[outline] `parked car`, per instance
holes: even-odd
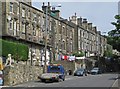
[[[83,76],[83,75],[87,76],[87,71],[85,69],[81,68],[79,69],[78,69],[74,72],[74,76]]]
[[[63,80],[64,82],[65,78],[65,74],[64,67],[62,65],[58,64],[51,64],[53,65],[49,65],[47,68],[47,73],[44,73],[40,76],[37,77],[43,82],[50,81],[55,82],[53,81],[57,81],[60,82],[58,81]]]
[[[92,69],[91,72],[92,75],[99,74],[103,73],[102,72],[100,69],[101,68],[96,67]]]

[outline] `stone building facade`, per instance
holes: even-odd
[[[85,52],[87,57],[90,57],[91,54],[98,54],[102,56],[104,52],[107,42],[105,37],[101,35],[101,33],[97,31],[97,27],[93,27],[92,24],[87,22],[87,19],[79,18],[77,18],[76,14],[73,16],[68,20],[60,17],[59,12],[59,10],[55,10],[55,8],[51,9],[50,3],[48,3],[48,6],[44,6],[44,4],[43,2],[42,11],[33,7],[32,6],[30,2],[20,2],[17,0],[13,1],[15,2],[2,2],[2,17],[0,17],[2,25],[2,33],[1,35],[3,39],[10,39],[18,41],[28,45],[29,47],[29,59],[30,61],[34,61],[37,57],[40,61],[40,65],[44,65],[45,58],[43,57],[45,56],[44,51],[46,39],[47,38],[47,48],[46,55],[47,60],[48,64],[50,61],[57,60],[59,60],[59,56],[62,55],[68,55],[68,56],[72,55],[73,52],[80,50],[84,52]],[[46,18],[46,15],[46,7],[48,10],[48,14]],[[46,23],[47,25],[47,37],[46,36],[45,29],[46,31]],[[46,20],[47,17],[47,22]]]
[[[1,34],[3,39],[11,40],[15,40],[28,45],[29,47],[29,60],[32,61],[37,58],[40,60],[40,65],[44,65],[45,57],[44,59],[45,54],[44,50],[45,42],[45,34],[46,23],[47,25],[47,49],[46,54],[47,62],[49,62],[53,60],[58,60],[58,56],[63,55],[69,55],[75,50],[74,46],[75,40],[74,36],[77,36],[73,33],[75,33],[74,27],[76,27],[72,24],[68,24],[71,23],[59,17],[59,11],[57,10],[51,10],[50,12],[52,12],[56,14],[56,16],[53,16],[49,13],[48,13],[46,22],[46,15],[44,11],[46,6],[44,7],[43,5],[43,11],[37,9],[33,7],[28,3],[18,2],[17,0],[14,2],[2,2],[2,11],[4,12],[2,16],[2,34]],[[49,4],[48,7],[46,8],[49,8]],[[48,11],[49,12],[49,9]]]
[[[79,27],[77,27],[78,35],[77,33],[78,40],[77,38],[78,42],[77,40],[78,44],[78,50],[82,51],[87,54],[85,55],[88,57],[89,57],[93,54],[95,55],[100,54],[98,55],[103,56],[107,42],[107,38],[106,40],[105,36],[102,36],[100,31],[97,31],[97,27],[95,25],[93,28],[92,23],[89,23],[86,18],[77,18],[76,14],[74,15],[70,18],[70,21],[74,23]]]

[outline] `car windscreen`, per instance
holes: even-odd
[[[50,66],[50,71],[48,72],[52,72],[59,73],[60,71],[60,67],[58,66]]]
[[[93,70],[100,70],[97,68],[93,68]]]

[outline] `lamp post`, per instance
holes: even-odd
[[[45,45],[44,52],[45,56],[44,54],[45,59],[44,62],[43,72],[46,73],[47,69],[47,65],[46,64],[47,60],[46,55],[47,57],[46,53],[47,49],[47,38],[48,34],[47,36],[48,26],[48,6],[46,6],[45,13],[46,14],[45,19]],[[61,7],[61,4],[58,4],[58,6],[50,6],[55,8],[56,7]]]

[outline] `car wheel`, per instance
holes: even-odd
[[[41,82],[46,82],[46,80],[45,79],[41,79]]]
[[[63,78],[63,81],[65,81],[65,78]]]

